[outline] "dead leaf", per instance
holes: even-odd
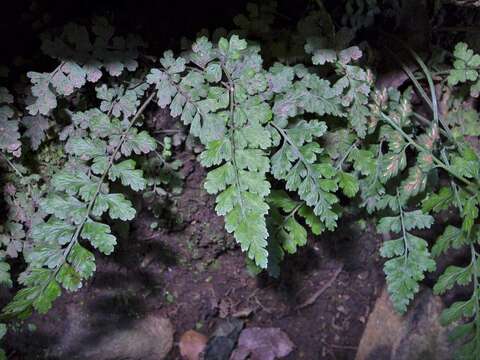
[[[194,330],[187,330],[181,337],[179,344],[180,352],[182,357],[187,360],[200,360],[200,354],[202,353],[206,346],[208,339],[206,336]]]
[[[232,317],[237,318],[246,318],[250,316],[254,311],[254,309],[249,307],[242,309],[232,314]]]
[[[237,347],[229,360],[243,360],[247,359],[254,360],[275,360],[289,355],[294,350],[294,345],[285,332],[278,328],[250,328],[243,330],[240,336]]]

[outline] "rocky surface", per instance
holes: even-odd
[[[395,312],[385,289],[377,300],[373,310],[370,315],[356,355],[355,360],[448,360],[453,358],[453,350],[447,339],[448,328],[442,327],[439,322],[439,318],[444,306],[440,298],[433,295],[430,289],[424,288],[418,295],[406,314],[402,316]]]

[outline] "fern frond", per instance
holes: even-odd
[[[286,188],[291,191],[297,191],[300,197],[307,205],[312,207],[315,214],[325,223],[327,228],[332,229],[336,226],[337,215],[331,208],[339,200],[334,193],[338,188],[335,168],[327,162],[317,163],[317,154],[322,152],[320,146],[312,139],[322,136],[326,130],[326,123],[315,121],[308,122],[300,121],[294,126],[287,128],[283,128],[273,122],[272,126],[277,130],[283,139],[281,147],[272,157],[272,174],[278,179],[286,181]]]
[[[3,310],[3,316],[25,315],[35,310],[43,314],[50,309],[54,300],[60,295],[62,287],[68,291],[74,291],[82,286],[82,281],[91,277],[95,269],[94,255],[80,243],[81,239],[88,240],[93,247],[106,254],[111,254],[117,241],[108,225],[98,219],[107,210],[111,219],[132,220],[136,211],[122,193],[109,193],[108,180],[114,181],[120,178],[123,184],[137,190],[145,187],[145,181],[140,170],[134,170],[135,162],[131,160],[117,161],[121,155],[130,155],[133,149],[145,154],[155,149],[155,141],[138,141],[139,134],[133,126],[153,98],[153,93],[145,101],[130,121],[124,125],[120,133],[108,116],[101,114],[95,115],[102,119],[90,122],[90,134],[81,138],[71,137],[65,147],[72,157],[68,166],[55,174],[52,179],[53,192],[40,202],[41,209],[50,216],[48,221],[35,225],[31,232],[34,242],[33,248],[26,258],[29,265],[19,281],[24,287]],[[111,151],[107,151],[107,144],[104,138],[116,139],[115,144]],[[92,138],[98,131],[100,121],[102,125],[102,134],[96,139]],[[85,164],[96,164],[94,169],[85,168]],[[143,139],[148,139],[148,135],[143,135]],[[80,169],[73,168],[80,165]]]
[[[15,111],[13,107],[11,106],[13,102],[13,97],[6,87],[0,87],[0,152],[12,154],[17,157],[20,156],[21,151],[21,147],[19,127],[19,120],[14,119]]]
[[[400,233],[401,237],[397,239],[386,241],[382,246],[380,252],[382,256],[391,259],[385,262],[384,269],[386,275],[388,290],[394,306],[396,310],[402,313],[406,311],[408,305],[415,295],[419,290],[419,282],[424,279],[424,273],[428,271],[434,271],[436,267],[436,263],[431,257],[428,247],[428,243],[423,239],[412,234],[409,230],[429,228],[433,222],[433,218],[428,215],[424,215],[419,211],[405,212],[399,198],[397,196],[399,215],[392,217],[386,217],[381,219],[378,228],[379,232],[386,233],[390,232],[395,233]]]
[[[266,174],[269,169],[269,161],[265,151],[271,144],[269,132],[264,129],[264,125],[271,117],[270,107],[257,95],[265,90],[266,82],[261,66],[261,58],[257,55],[258,50],[250,51],[247,47],[247,43],[234,35],[228,40],[222,37],[215,48],[204,36],[193,44],[188,60],[194,65],[187,68],[187,60],[173,57],[173,53],[166,52],[160,62],[162,69],[152,69],[146,80],[157,88],[157,103],[162,107],[169,105],[171,116],[179,116],[186,125],[190,125],[190,132],[199,138],[206,147],[199,160],[206,167],[215,167],[208,173],[205,185],[206,190],[212,194],[217,194],[217,213],[225,217],[225,225],[228,232],[232,232],[243,250],[261,268],[267,268],[267,233],[265,217],[268,212],[268,206],[264,199],[270,190],[270,185],[266,180]]]
[[[91,33],[83,26],[72,24],[66,25],[59,37],[53,37],[45,33],[42,38],[42,51],[52,58],[57,59],[60,63],[53,71],[48,73],[28,72],[27,75],[32,84],[31,92],[35,99],[27,108],[31,115],[47,115],[57,107],[57,97],[70,95],[88,82],[96,83],[103,75],[102,70],[104,69],[112,76],[120,76],[124,70],[133,71],[138,67],[137,58],[139,54],[139,49],[145,45],[139,38],[132,36],[125,38],[115,35],[115,30],[104,17],[96,17],[92,22],[92,29]],[[89,39],[92,34],[93,41]]]

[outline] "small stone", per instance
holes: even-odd
[[[166,318],[151,316],[140,320],[130,328],[124,329],[120,328],[108,334],[104,337],[98,343],[94,343],[80,354],[78,358],[102,360],[121,359],[132,359],[159,360],[164,359],[173,347],[173,337],[174,329],[170,321]]]
[[[220,321],[211,337],[208,341],[203,360],[220,360],[229,359],[244,325],[243,321],[236,319],[229,319]]]

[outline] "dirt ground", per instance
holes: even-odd
[[[370,311],[384,283],[377,249],[380,239],[371,226],[347,216],[342,221],[337,232],[310,239],[308,245],[284,262],[280,279],[274,279],[264,276],[254,277],[248,273],[243,255],[223,226],[223,220],[214,213],[214,198],[201,189],[206,174],[191,152],[184,152],[179,156],[184,163],[182,170],[185,176],[184,190],[161,216],[160,228],[153,230],[150,224],[156,220],[147,209],[142,210],[129,229],[119,229],[123,235],[113,257],[97,257],[97,270],[93,278],[76,293],[63,295],[48,314],[43,316],[36,315],[15,325],[15,330],[6,337],[7,351],[10,359],[73,359],[83,349],[96,346],[120,329],[130,327],[134,322],[153,314],[170,319],[175,331],[175,342],[187,330],[194,329],[209,336],[221,319],[238,318],[245,322],[245,327],[277,327],[286,332],[295,345],[295,350],[287,359],[353,359]],[[180,359],[179,349],[175,344],[167,359]]]

